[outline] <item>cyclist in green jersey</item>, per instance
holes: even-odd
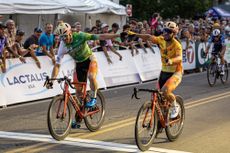
[[[77,79],[76,81],[82,82],[86,82],[88,76],[90,84],[90,87],[92,91],[92,96],[90,101],[86,103],[86,107],[93,107],[96,103],[96,98],[98,86],[96,78],[98,67],[97,60],[92,51],[89,47],[87,43],[88,40],[103,40],[115,38],[121,36],[118,34],[102,34],[98,35],[90,34],[82,32],[78,33],[74,32],[71,31],[71,26],[67,23],[60,23],[57,28],[56,27],[55,33],[60,36],[61,41],[59,46],[58,51],[56,62],[54,66],[52,74],[52,78],[56,78],[59,72],[60,67],[61,63],[61,60],[64,56],[64,54],[68,53],[74,60],[76,63],[76,69]],[[77,96],[78,96],[82,94],[81,88],[77,86],[76,92]],[[49,88],[49,85],[46,87]]]

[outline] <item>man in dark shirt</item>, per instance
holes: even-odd
[[[24,48],[27,49],[32,45],[34,44],[38,46],[39,45],[38,42],[40,36],[42,32],[42,29],[38,27],[37,26],[34,30],[34,34],[27,38],[24,44]]]
[[[39,67],[37,68],[41,68],[41,65],[38,58],[37,58],[35,54],[35,50],[41,49],[39,48],[39,44],[38,41],[40,36],[42,32],[42,29],[38,27],[37,26],[34,30],[34,35],[33,33],[30,37],[29,36],[26,40],[23,47],[26,49],[30,50],[29,55],[29,56],[33,56],[32,57],[35,61],[37,66]]]

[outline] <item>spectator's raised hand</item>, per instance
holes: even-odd
[[[40,69],[41,67],[41,65],[39,61],[35,61],[38,68]]]
[[[108,64],[112,64],[113,63],[109,57],[107,59]]]
[[[31,44],[33,45],[30,45],[30,48],[34,50],[35,49],[39,47],[39,46],[35,44]]]
[[[26,61],[24,57],[20,56],[19,55],[19,59],[22,63],[26,63]]]

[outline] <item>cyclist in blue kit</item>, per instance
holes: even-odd
[[[205,50],[206,55],[207,55],[211,45],[213,43],[212,53],[211,51],[212,56],[211,59],[213,63],[214,57],[214,55],[218,55],[218,54],[220,55],[221,63],[221,71],[220,75],[224,75],[224,66],[225,62],[224,55],[226,50],[226,46],[224,34],[221,34],[221,31],[218,29],[214,29],[211,36],[208,41],[208,46],[206,48],[206,52]]]

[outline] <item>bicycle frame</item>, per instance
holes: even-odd
[[[51,85],[50,89],[51,87],[52,89],[53,83],[49,81],[58,81],[58,83],[62,83],[60,82],[64,81],[64,88],[61,87],[63,91],[64,99],[64,106],[62,115],[63,119],[66,115],[67,105],[69,101],[70,100],[76,112],[79,116],[81,118],[94,114],[100,111],[99,109],[91,110],[90,110],[86,112],[85,105],[85,101],[87,94],[86,88],[87,84],[87,82],[71,82],[67,77],[61,78],[51,78],[50,80],[48,76],[45,81],[44,86],[47,84],[49,84]],[[81,96],[82,100],[81,102],[83,102],[81,106],[80,104],[79,106],[80,100],[78,99],[79,97],[74,98],[69,90],[69,86],[70,87],[73,89],[77,89],[79,85],[80,86],[82,87],[82,94]],[[61,102],[58,107],[58,112],[59,112],[61,107]],[[58,118],[60,114],[58,113],[57,116]],[[72,84],[76,85],[75,86],[74,88]]]
[[[170,121],[166,120],[166,116],[163,115],[161,108],[163,108],[167,110],[165,111],[169,111],[169,109],[171,105],[171,103],[170,102],[166,100],[162,100],[162,96],[160,92],[157,90],[140,89],[139,88],[137,92],[137,89],[134,89],[134,93],[132,97],[135,96],[136,99],[141,99],[139,98],[138,98],[136,94],[137,94],[138,91],[147,91],[153,93],[151,94],[152,112],[150,120],[150,124],[152,127],[152,122],[154,117],[155,109],[156,108],[161,126],[164,128],[169,125],[171,125],[179,121],[181,119],[173,119],[175,120],[168,122]],[[142,126],[144,126],[144,122],[145,123],[148,111],[148,109],[143,120]]]
[[[91,115],[100,111],[101,110],[97,109],[93,111],[87,112],[87,114],[84,106],[85,104],[86,93],[86,87],[87,83],[85,82],[75,82],[72,84],[81,85],[83,89],[82,101],[83,103],[82,107],[81,105],[80,107],[77,101],[79,101],[78,97],[76,100],[75,100],[69,90],[69,84],[65,80],[63,94],[65,98],[64,103],[64,109],[63,114],[66,115],[66,109],[68,101],[70,100],[75,110],[79,116],[81,118]]]

